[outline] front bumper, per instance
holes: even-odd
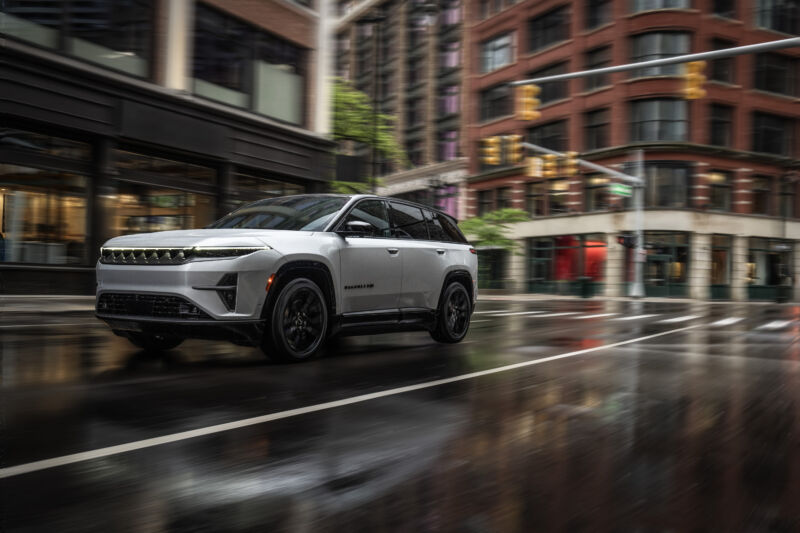
[[[159,335],[173,337],[231,341],[240,344],[255,346],[259,344],[263,334],[265,321],[261,320],[229,320],[225,321],[215,320],[159,319],[149,317],[118,315],[105,315],[97,312],[96,317],[107,323],[114,333],[123,336],[127,333],[139,333],[149,335]]]

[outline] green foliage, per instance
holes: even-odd
[[[370,146],[374,145],[384,158],[392,160],[402,165],[407,161],[405,154],[401,149],[394,135],[394,117],[382,114],[376,114],[366,94],[353,88],[347,81],[338,78],[333,81],[333,139],[339,141],[352,141],[366,144]],[[377,135],[375,121],[377,117]]]
[[[372,192],[372,184],[364,182],[338,181],[335,180],[330,182],[330,192],[340,194],[368,194]],[[381,180],[375,180],[375,186],[377,187],[381,186]]]
[[[507,236],[509,225],[529,220],[529,216],[524,210],[512,208],[506,208],[487,213],[480,217],[475,217],[462,221],[459,225],[461,229],[475,246],[499,248],[515,253],[518,246],[516,242]]]

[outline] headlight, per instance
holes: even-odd
[[[263,246],[259,247],[194,247],[192,250],[192,258],[225,258],[243,256],[259,251],[268,250],[272,248],[268,246]]]

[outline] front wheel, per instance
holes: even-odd
[[[262,349],[268,357],[285,362],[297,362],[309,359],[317,354],[326,336],[328,321],[327,307],[325,297],[317,284],[306,278],[298,278],[291,281],[281,289],[271,314],[269,331],[265,332]]]
[[[469,293],[462,283],[452,282],[447,287],[440,301],[436,319],[436,327],[431,333],[431,337],[438,342],[447,343],[458,343],[466,336],[469,326],[472,308]]]

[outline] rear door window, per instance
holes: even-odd
[[[452,219],[440,213],[435,213],[436,218],[442,227],[447,236],[448,241],[457,243],[468,244],[468,242]]]
[[[429,238],[426,222],[421,209],[420,208],[400,203],[390,202],[391,219],[393,232],[396,237],[409,239],[428,240]]]
[[[429,234],[431,240],[444,242],[448,242],[451,240],[446,233],[443,228],[437,214],[427,210],[424,212]]]

